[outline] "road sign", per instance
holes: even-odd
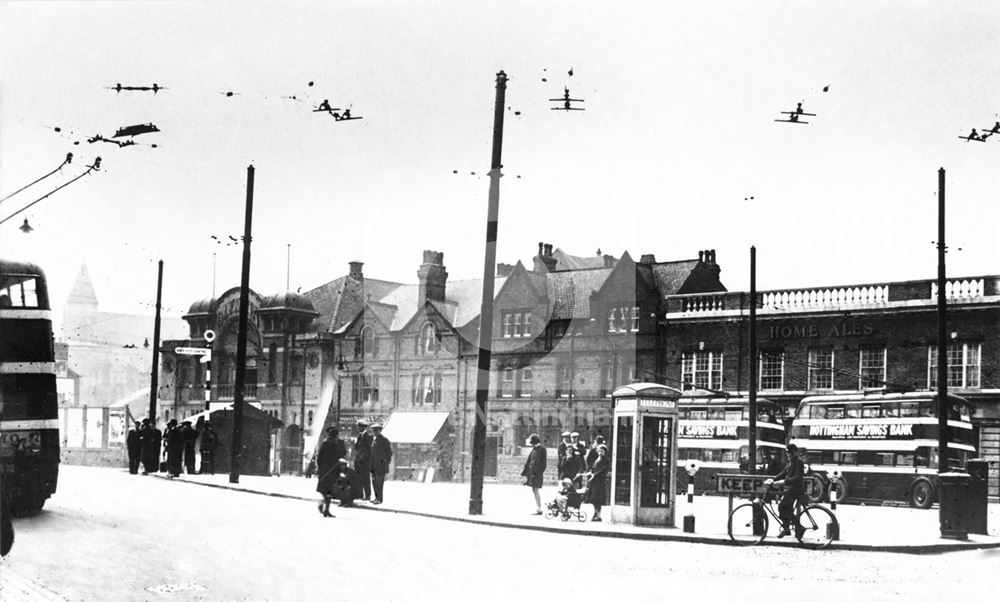
[[[211,349],[207,348],[193,347],[178,347],[174,349],[175,353],[182,355],[197,355],[206,356],[211,354]]]

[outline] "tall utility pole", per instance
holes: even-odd
[[[160,337],[161,313],[163,261],[159,259],[158,266],[157,293],[154,326],[153,349],[150,390],[149,415],[150,422],[155,426],[158,389],[158,372]]]
[[[230,483],[239,483],[242,440],[242,426],[244,399],[244,392],[249,300],[249,274],[250,270],[252,217],[254,178],[254,168],[251,164],[247,170],[247,183],[241,283],[236,363],[234,390],[234,423],[232,441]]]
[[[748,470],[751,475],[756,473],[756,432],[757,410],[757,348],[756,309],[757,304],[756,285],[756,247],[750,246],[750,263],[749,336],[749,369],[749,422],[748,445]]]
[[[492,154],[483,280],[483,288],[480,319],[475,419],[472,446],[471,480],[469,510],[469,515],[481,515],[483,510],[482,490],[485,467],[485,451],[487,404],[489,391],[493,318],[494,274],[496,267],[496,247],[498,223],[499,194],[505,94],[507,75],[501,70],[496,77],[496,95]]]
[[[947,421],[949,409],[947,379],[948,372],[947,359],[946,284],[945,255],[946,251],[945,238],[945,170],[940,168],[938,174],[939,191],[938,196],[938,258],[937,297],[938,332],[937,378],[938,392],[938,473],[948,472],[948,453],[947,449],[948,433]]]

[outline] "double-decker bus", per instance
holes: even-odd
[[[745,397],[685,397],[679,399],[678,444],[678,466],[683,468],[692,460],[698,461],[699,469],[695,476],[695,491],[700,493],[717,491],[716,475],[742,472],[749,461],[749,399]],[[758,473],[765,474],[769,468],[774,471],[782,460],[782,453],[785,446],[786,433],[783,425],[781,409],[769,400],[757,398],[756,402],[757,410],[756,441],[756,464]]]
[[[55,491],[57,482],[60,447],[54,350],[50,309],[46,282],[43,271],[34,264],[0,260],[0,469],[2,473],[3,495],[7,496],[12,510],[18,514],[37,512]]]
[[[822,476],[825,490],[829,487],[828,477],[835,471],[841,475],[829,495],[836,501],[894,501],[907,502],[916,508],[929,508],[937,498],[939,452],[938,395],[931,391],[926,392],[829,395],[806,397],[800,401],[791,429],[791,442],[807,450],[808,461],[813,472]],[[972,405],[963,398],[948,394],[947,469],[964,468],[967,460],[977,454],[970,419]]]

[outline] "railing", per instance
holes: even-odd
[[[984,279],[959,280],[946,281],[945,288],[946,299],[967,299],[980,297],[984,295],[985,285]],[[931,282],[930,299],[936,299],[938,292],[938,286],[936,282]]]
[[[762,308],[789,309],[797,309],[830,306],[851,306],[884,303],[888,301],[888,285],[811,289],[792,291],[782,291],[765,293],[761,294]]]
[[[718,311],[726,309],[725,294],[720,294],[702,295],[687,297],[682,300],[682,312],[697,312]]]
[[[215,386],[218,399],[234,399],[235,385],[229,384],[217,385]],[[244,384],[244,398],[251,399],[256,399],[257,397],[258,388],[256,384]]]

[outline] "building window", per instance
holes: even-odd
[[[360,405],[365,403],[376,402],[379,400],[379,375],[375,374],[370,374],[362,373],[352,375],[352,405]]]
[[[558,366],[557,371],[557,397],[570,397],[572,386],[572,365],[568,364],[563,364]]]
[[[501,333],[503,338],[513,338],[530,337],[532,333],[531,328],[531,311],[513,311],[511,312],[504,312],[502,319],[502,328]]]
[[[278,361],[277,358],[277,345],[273,343],[269,345],[268,354],[268,361],[267,359],[268,366],[267,370],[268,378],[267,383],[272,384],[277,382],[276,374]]]
[[[861,349],[859,360],[859,389],[882,387],[885,383],[886,375],[886,348],[880,349]]]
[[[834,353],[832,349],[810,349],[808,357],[808,388],[811,390],[833,390],[833,377]]]
[[[760,390],[783,390],[783,362],[784,356],[783,352],[762,352],[760,358]]]
[[[533,369],[527,366],[521,368],[519,371],[519,378],[518,395],[522,398],[530,398],[533,393]]]
[[[361,354],[364,356],[374,356],[378,354],[378,340],[375,334],[374,328],[370,326],[365,326],[361,332]]]
[[[611,308],[608,313],[608,333],[638,332],[638,320],[639,310],[638,306],[621,306],[623,307]]]
[[[418,355],[425,355],[437,353],[440,348],[440,342],[437,335],[435,326],[431,323],[427,323],[422,327],[418,341]]]
[[[413,376],[413,405],[435,405],[441,402],[442,381],[443,379],[442,372],[438,371],[434,372],[427,370]]]
[[[682,356],[682,379],[685,391],[696,388],[707,389],[722,389],[722,362],[723,356],[722,352],[710,351],[698,351],[696,352],[685,352]]]
[[[307,414],[307,424],[308,426],[312,426],[314,417],[314,412],[313,410],[309,410]]]
[[[501,374],[501,385],[500,396],[506,398],[514,397],[515,381],[515,369],[511,367],[506,367]]]
[[[948,387],[963,388],[980,388],[980,370],[981,344],[949,343],[947,350],[948,373],[947,382]],[[938,346],[930,346],[928,352],[928,388],[937,389],[938,351]]]

